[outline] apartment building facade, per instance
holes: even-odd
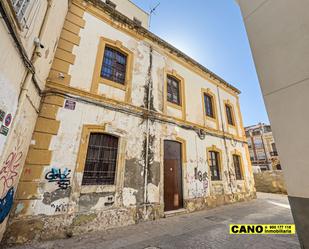
[[[260,124],[245,127],[245,131],[249,150],[250,158],[253,168],[258,171],[260,170],[264,171],[265,170],[281,170],[281,167],[276,146],[270,125],[267,125],[263,123],[258,123]]]
[[[58,238],[89,231],[105,229],[163,217],[170,212],[180,211],[189,212],[201,209],[255,198],[254,181],[239,103],[240,91],[180,51],[149,31],[147,14],[128,1],[126,9],[118,1],[71,0],[51,65],[30,145],[15,196],[5,240],[10,243],[22,243],[30,240]]]

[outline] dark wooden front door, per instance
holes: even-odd
[[[175,210],[183,207],[182,181],[182,159],[181,161],[182,156],[181,143],[175,141],[171,141],[165,140],[164,143],[164,201],[165,211]]]

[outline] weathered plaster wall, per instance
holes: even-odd
[[[282,170],[270,170],[268,171],[263,171],[258,173],[254,173],[254,178],[256,190],[260,192],[275,193],[280,193],[287,194],[287,191],[285,182]]]
[[[116,10],[117,10],[122,13],[129,17],[129,18],[133,20],[134,16],[142,22],[142,26],[148,29],[149,21],[149,14],[137,6],[129,0],[113,0],[115,1],[111,1],[116,4]]]
[[[1,132],[0,137],[0,241],[6,226],[7,218],[13,204],[13,196],[18,195],[16,188],[21,174],[31,139],[40,104],[40,96],[33,84],[31,77],[23,62],[14,42],[2,18],[1,17],[0,28],[1,37],[0,42],[0,51],[1,55],[0,62],[0,109],[5,113],[3,121],[0,121],[0,125],[2,132],[5,126],[8,130],[7,134]],[[46,76],[48,75],[55,48],[56,42],[61,31],[68,3],[65,1],[61,2],[53,1],[35,1],[29,14],[26,27],[20,29],[12,24],[28,58],[31,60],[36,70],[36,77],[39,87],[44,88]],[[34,38],[40,36],[44,49],[36,49],[34,45]],[[12,117],[8,125],[5,121],[9,115]],[[49,11],[46,13],[48,2],[50,3]],[[8,16],[13,14],[8,11]]]
[[[183,146],[183,191],[185,208],[189,211],[254,198],[255,192],[250,163],[248,159],[248,149],[246,144],[240,141],[243,137],[243,130],[236,92],[226,89],[212,79],[203,77],[171,56],[166,50],[149,40],[120,31],[121,24],[115,22],[111,25],[96,16],[89,9],[72,4],[65,20],[73,23],[74,30],[70,31],[66,25],[62,32],[50,75],[47,95],[42,101],[42,105],[33,136],[33,143],[27,156],[27,162],[18,188],[19,194],[15,200],[9,228],[6,234],[6,242],[23,242],[35,239],[45,239],[67,236],[95,229],[106,229],[116,226],[130,224],[164,216],[163,144],[165,139],[180,141]],[[114,185],[81,186],[86,153],[87,135],[90,129],[114,135],[119,138],[116,180]],[[129,92],[100,83],[97,92],[93,90],[95,66],[101,37],[114,41],[132,52],[133,58],[130,98],[126,96]],[[183,78],[186,108],[181,110],[171,107],[168,111],[165,99],[165,80],[167,71]],[[203,111],[202,89],[209,88],[216,95],[218,128],[216,122],[206,127]],[[211,182],[206,149],[211,147],[221,150],[222,181]],[[234,170],[231,157],[235,150],[241,154],[244,180],[235,180]],[[227,99],[233,105],[237,128],[227,127],[224,103]],[[188,126],[188,123],[197,126],[212,130],[213,134],[202,135],[198,129]],[[170,122],[153,119],[149,116],[151,112],[171,120]],[[53,87],[66,90],[71,97],[60,92],[52,93]],[[75,107],[71,109],[64,107],[67,100],[75,102]],[[238,139],[222,139],[228,132]],[[31,225],[33,229],[30,234],[26,231]],[[59,73],[63,74],[63,79],[59,79]],[[171,123],[177,119],[178,124]],[[145,159],[148,151],[148,161]],[[32,234],[39,234],[36,238]],[[148,149],[146,145],[149,140]]]
[[[74,47],[73,53],[76,55],[75,64],[70,66],[69,73],[71,76],[71,86],[88,91],[90,91],[92,83],[99,43],[101,37],[107,38],[114,41],[119,41],[134,54],[133,64],[132,85],[132,104],[139,106],[143,106],[144,86],[149,63],[149,46],[153,46],[152,67],[154,107],[157,111],[163,111],[164,86],[165,74],[174,70],[184,79],[184,89],[186,100],[186,109],[185,118],[189,121],[200,125],[204,125],[206,121],[202,110],[203,102],[201,90],[209,88],[216,97],[216,108],[219,130],[222,130],[222,121],[223,121],[225,131],[232,134],[236,137],[242,136],[242,130],[236,95],[219,88],[221,103],[218,98],[218,90],[216,86],[210,79],[206,79],[169,57],[163,49],[149,41],[138,39],[122,32],[96,17],[86,12],[83,17],[85,21],[85,28],[80,31],[81,40],[79,46]],[[124,91],[104,84],[100,84],[99,93],[111,98],[124,101]],[[227,125],[224,103],[227,99],[233,106],[236,123],[236,128]],[[167,114],[182,119],[182,115],[180,110],[167,106]],[[207,120],[208,123],[211,128],[217,129],[215,122]],[[222,111],[222,119],[219,116]]]
[[[14,219],[5,239],[9,242],[13,242],[18,231],[16,223],[24,229],[33,223],[21,222],[25,219],[39,222],[56,237],[63,236],[69,232],[77,233],[88,231],[92,229],[106,229],[115,226],[131,224],[146,218],[163,216],[163,183],[163,139],[175,140],[181,138],[186,144],[185,160],[183,164],[183,190],[185,206],[190,211],[254,197],[254,189],[245,155],[243,159],[245,180],[235,181],[234,173],[230,153],[235,149],[245,154],[245,146],[240,143],[227,142],[228,155],[224,151],[224,144],[222,139],[208,136],[202,141],[194,131],[185,130],[175,126],[155,123],[151,124],[150,132],[153,137],[151,149],[153,160],[150,165],[147,189],[148,206],[146,216],[143,209],[144,197],[144,178],[143,174],[144,162],[144,136],[146,129],[145,123],[142,119],[125,114],[90,105],[77,102],[75,110],[60,108],[57,114],[57,119],[61,121],[57,136],[53,136],[50,147],[53,152],[50,164],[45,166],[38,178],[39,183],[36,195],[27,201],[21,200],[16,200],[13,213]],[[116,182],[116,186],[81,186],[83,172],[77,169],[78,154],[82,132],[83,125],[98,125],[104,127],[104,132],[119,136],[119,157]],[[214,145],[222,150],[222,182],[212,182],[209,178],[209,167],[207,161],[206,148]],[[66,185],[62,187],[60,179],[51,182],[49,177],[52,173],[53,169],[62,173],[68,181]],[[57,226],[49,220],[56,215],[62,227],[60,232]],[[27,234],[19,237],[19,243],[30,239]],[[105,219],[100,225],[97,223],[100,218]],[[43,229],[38,225],[38,232]],[[229,200],[223,197],[229,195]],[[41,239],[48,235],[42,235]],[[227,162],[229,156],[229,165]]]

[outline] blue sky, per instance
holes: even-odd
[[[235,0],[130,0],[147,12],[160,1],[160,4],[156,10],[156,14],[152,16],[150,30],[154,33],[184,52],[215,73],[236,87],[241,90],[240,101],[243,118],[245,126],[261,122],[269,123],[262,96],[244,25],[239,8]]]

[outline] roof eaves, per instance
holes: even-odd
[[[208,74],[215,79],[217,79],[220,83],[229,88],[238,94],[242,93],[241,92],[240,90],[229,83],[227,82],[219,76],[208,69],[189,56],[184,53],[172,45],[150,31],[145,28],[141,26],[138,26],[129,18],[115,9],[111,7],[106,4],[101,0],[85,0],[89,2],[90,2],[94,5],[100,7],[112,17],[118,21],[119,21],[128,25],[135,30],[143,35],[144,35],[161,45],[169,49],[173,52],[178,54],[181,57],[187,61],[189,61],[203,71]]]

